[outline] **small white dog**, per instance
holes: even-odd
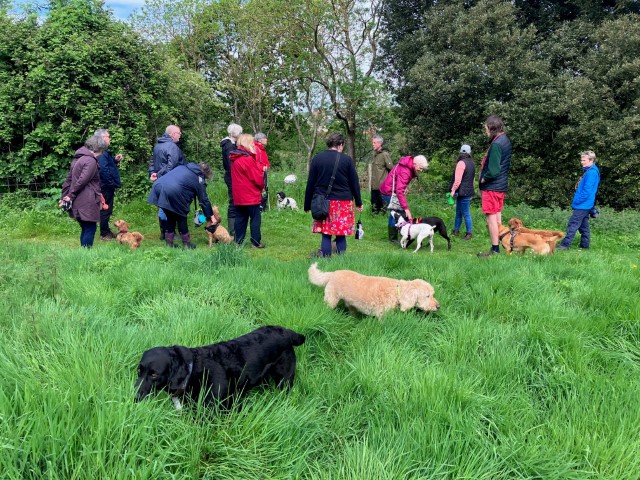
[[[420,224],[412,224],[406,221],[402,215],[394,211],[391,213],[396,223],[396,228],[398,228],[401,234],[400,246],[405,250],[410,239],[415,239],[417,242],[417,246],[414,252],[415,254],[421,248],[422,242],[427,236],[429,238],[430,252],[433,253],[434,246],[433,245],[433,236],[435,232],[434,227],[428,224],[418,223]]]
[[[294,210],[298,210],[297,203],[294,199],[290,197],[286,197],[285,193],[281,191],[282,192],[277,192],[276,196],[277,202],[277,207],[280,209],[286,208],[290,208]]]

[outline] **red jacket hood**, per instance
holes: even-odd
[[[257,156],[255,154],[248,151],[245,147],[239,146],[236,149],[231,151],[229,155],[229,158],[231,162],[235,161],[239,158],[249,156],[250,156],[254,158]]]

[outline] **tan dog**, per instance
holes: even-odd
[[[531,249],[536,253],[542,255],[547,255],[551,253],[551,248],[547,242],[541,237],[535,234],[529,233],[522,233],[512,230],[508,227],[501,224],[499,226],[499,238],[504,249],[508,252],[525,253],[527,249]]]
[[[332,272],[322,272],[317,267],[317,263],[313,263],[308,270],[309,281],[315,285],[325,287],[324,300],[331,309],[335,308],[341,299],[346,306],[367,315],[372,315],[380,318],[387,311],[399,307],[403,312],[415,307],[424,311],[437,311],[440,306],[434,295],[434,288],[424,280],[418,279],[407,281],[381,277],[366,276],[350,270],[340,270]]]
[[[565,236],[565,233],[561,231],[547,230],[539,230],[529,229],[524,227],[523,223],[520,219],[516,218],[511,218],[508,223],[510,229],[515,231],[519,233],[529,233],[537,235],[547,242],[550,247],[551,253],[555,252],[555,247],[558,241],[562,240]]]
[[[226,244],[232,243],[233,239],[229,234],[227,230],[221,223],[221,218],[218,207],[214,205],[212,208],[213,215],[217,222],[214,226],[210,220],[207,221],[205,225],[205,229],[207,233],[209,242],[209,247],[212,247],[213,242],[220,242]]]
[[[136,249],[140,246],[141,242],[144,238],[142,234],[138,232],[129,232],[129,226],[127,222],[123,220],[118,220],[114,222],[115,227],[117,227],[119,231],[116,236],[117,241],[122,244],[128,244],[132,251]]]

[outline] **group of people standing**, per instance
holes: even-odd
[[[182,134],[180,127],[169,125],[154,147],[149,168],[149,178],[153,183],[147,201],[158,207],[160,238],[173,247],[177,230],[185,248],[195,248],[190,236],[187,219],[191,203],[197,200],[204,214],[213,225],[218,224],[206,191],[206,181],[211,179],[212,171],[208,163],[188,163],[178,144]],[[67,177],[63,185],[60,203],[81,226],[80,246],[91,248],[99,222],[102,241],[116,238],[109,226],[116,189],[121,186],[118,164],[124,157],[120,154],[113,156],[108,150],[111,135],[107,129],[98,129],[75,154]],[[261,215],[267,201],[267,174],[270,164],[266,150],[267,138],[262,132],[254,136],[243,133],[241,125],[233,123],[227,127],[228,136],[221,141],[222,162],[228,194],[228,218],[229,232],[241,246],[245,241],[248,226],[250,230],[249,242],[255,248],[264,248],[261,232]],[[330,256],[333,252],[344,253],[347,248],[346,236],[354,234],[355,212],[363,209],[358,176],[353,159],[344,153],[344,136],[334,132],[326,139],[327,149],[315,155],[311,162],[305,193],[304,210],[309,212],[314,194],[325,195],[329,202],[329,215],[321,220],[313,220],[312,232],[322,234],[320,248],[314,252],[315,256]],[[493,115],[485,119],[484,130],[491,143],[481,162],[478,183],[481,196],[481,207],[486,219],[491,245],[488,251],[479,253],[480,258],[499,254],[499,229],[511,162],[512,147],[500,117]],[[393,197],[398,197],[396,209],[411,222],[413,218],[406,196],[409,183],[429,166],[426,156],[403,156],[395,166],[381,136],[371,138],[375,153],[371,168],[371,205],[373,214],[386,211]],[[557,248],[563,250],[569,247],[578,231],[581,235],[580,248],[590,248],[589,219],[593,209],[600,179],[595,153],[589,150],[581,153],[581,162],[584,173],[577,184],[566,237]],[[476,167],[469,145],[462,145],[449,184],[449,194],[455,199],[456,207],[453,235],[459,235],[463,220],[466,228],[465,241],[473,238],[473,224],[469,205],[475,194]],[[397,242],[398,234],[393,216],[389,215],[388,225],[389,241]]]
[[[485,133],[490,140],[490,144],[481,162],[478,182],[481,198],[481,209],[485,216],[491,244],[490,250],[478,254],[479,257],[488,257],[499,253],[499,227],[502,223],[501,215],[508,186],[508,176],[511,165],[512,146],[510,140],[506,134],[503,121],[499,116],[493,115],[488,117],[484,123]],[[383,138],[377,135],[372,138],[372,146],[375,153],[371,167],[371,207],[374,214],[386,211],[392,196],[396,194],[399,205],[396,209],[411,222],[413,217],[406,199],[407,188],[412,179],[428,166],[427,159],[422,155],[401,157],[397,165],[393,165],[389,152],[383,145]],[[595,164],[595,153],[591,151],[581,152],[581,163],[585,173],[576,186],[576,192],[572,203],[573,211],[565,238],[557,248],[560,250],[568,249],[578,231],[581,235],[580,247],[584,249],[590,246],[589,218],[593,208],[600,178],[599,170]],[[463,220],[467,231],[461,240],[470,240],[473,236],[473,223],[470,211],[470,204],[475,194],[476,166],[471,154],[471,147],[466,144],[461,147],[449,185],[449,195],[455,200],[456,209],[452,235],[459,236]],[[397,242],[398,234],[393,216],[389,215],[388,228],[390,242]]]
[[[100,223],[100,239],[109,240],[115,237],[109,226],[109,222],[113,209],[115,190],[121,186],[121,182],[117,163],[121,161],[123,157],[120,153],[114,157],[108,150],[110,143],[110,132],[105,129],[97,129],[92,137],[87,139],[83,146],[75,152],[68,174],[62,186],[62,192],[60,206],[64,205],[69,215],[77,221],[81,228],[80,241],[81,247],[92,248],[98,223]]]
[[[174,246],[176,225],[185,248],[195,248],[190,236],[187,217],[191,203],[197,199],[204,214],[213,226],[217,224],[206,190],[206,181],[212,178],[212,171],[207,163],[186,163],[185,157],[177,144],[181,136],[180,128],[171,124],[154,148],[149,170],[149,177],[154,183],[147,201],[158,207],[161,234],[160,238],[165,240],[168,246]],[[234,236],[236,243],[244,244],[247,228],[249,224],[251,245],[256,248],[264,248],[261,238],[261,213],[263,202],[263,193],[266,183],[266,172],[270,165],[266,151],[267,137],[261,133],[256,134],[255,138],[251,135],[242,133],[242,126],[232,123],[227,130],[228,135],[221,143],[223,167],[225,171],[224,180],[228,190],[229,200],[228,215],[230,235]]]

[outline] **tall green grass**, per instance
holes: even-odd
[[[435,253],[402,251],[386,242],[386,218],[363,213],[364,241],[349,240],[347,255],[318,262],[322,270],[351,269],[370,275],[425,279],[433,284],[442,309],[435,314],[390,312],[380,320],[324,306],[322,290],[307,281],[308,254],[318,246],[319,237],[310,233],[310,217],[300,212],[269,210],[263,218],[264,251],[221,245],[208,250],[204,231],[192,228],[197,250],[165,249],[157,238],[154,210],[141,202],[117,206],[114,219],[122,217],[147,236],[139,251],[99,240],[91,251],[78,248],[79,227],[52,207],[20,208],[0,202],[0,224],[4,246],[0,256],[0,477],[10,479],[155,479],[159,478],[248,479],[265,478],[368,479],[430,478],[439,479],[636,479],[640,470],[640,284],[638,244],[626,227],[640,224],[637,212],[606,212],[594,222],[591,251],[571,250],[548,257],[502,255],[482,261],[474,255],[489,246],[481,213],[474,206],[475,236],[469,243],[455,238],[450,253],[444,240],[435,237]],[[198,346],[229,339],[266,324],[279,324],[307,335],[306,344],[298,348],[297,382],[289,395],[267,387],[250,393],[241,410],[226,413],[196,405],[177,412],[165,393],[138,403],[133,402],[136,365],[144,349],[160,345]],[[504,217],[519,216],[530,226],[564,229],[569,211],[537,211],[518,204],[507,208]],[[453,213],[442,197],[414,196],[415,212],[442,216],[451,228]],[[285,189],[302,204],[303,184]],[[210,194],[222,206],[224,190],[213,184]],[[279,178],[273,175],[272,193]]]

